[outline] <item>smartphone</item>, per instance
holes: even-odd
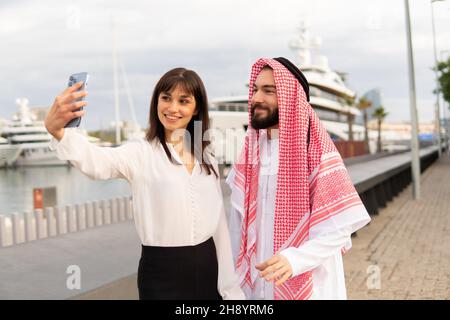
[[[89,74],[86,72],[80,72],[82,73],[78,73],[72,74],[69,78],[68,85],[69,87],[81,81],[83,81],[83,85],[76,91],[81,91],[85,89],[87,85],[89,77]],[[77,117],[79,118],[75,118],[68,122],[65,126],[65,128],[72,127],[79,127],[79,126],[81,122],[81,117]],[[86,98],[82,97],[77,99],[76,98],[75,102],[82,101]],[[83,110],[83,107],[80,108],[75,110],[78,111]]]

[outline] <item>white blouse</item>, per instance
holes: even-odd
[[[90,143],[76,128],[66,128],[63,138],[59,141],[52,137],[50,149],[55,150],[59,159],[68,160],[77,168],[90,178],[99,180],[118,178],[126,179],[130,184],[132,190],[134,218],[136,228],[142,244],[148,246],[165,246],[169,247],[197,245],[213,237],[216,248],[219,268],[218,277],[218,291],[224,299],[246,299],[239,285],[233,263],[231,245],[219,179],[212,172],[208,176],[197,160],[191,175],[182,163],[180,157],[170,143],[168,147],[173,157],[180,165],[172,164],[159,141],[150,143],[144,139],[129,141],[118,147],[100,147]],[[217,162],[211,159],[214,168],[219,174]]]

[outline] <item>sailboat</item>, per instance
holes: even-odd
[[[119,56],[117,50],[117,35],[114,22],[112,20],[112,50],[113,72],[114,90],[115,112],[115,119],[114,123],[115,129],[115,145],[121,145],[122,133],[126,141],[129,140],[143,138],[145,137],[145,133],[142,129],[137,120],[134,103],[128,78],[123,60]],[[120,120],[120,96],[119,75],[119,71],[121,74],[124,88],[127,96],[129,110],[130,108],[131,121],[124,122]]]

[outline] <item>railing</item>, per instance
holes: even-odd
[[[15,213],[8,217],[0,214],[0,248],[61,235],[133,219],[132,197],[122,197],[74,205],[50,207],[43,210],[38,209],[33,212]],[[379,208],[383,207],[411,182],[411,166],[410,159],[405,159],[401,161],[357,176],[353,182],[370,215],[377,215]],[[430,147],[420,150],[421,164],[421,172],[427,169],[438,157],[438,147]],[[349,167],[350,173],[355,168]]]
[[[411,169],[411,161],[409,157],[402,161],[393,163],[387,166],[377,168],[353,181],[356,188],[362,200],[370,215],[377,215],[380,208],[386,207],[387,203],[390,201],[412,182]],[[428,147],[420,150],[420,167],[422,173],[434,163],[438,158],[438,147]]]
[[[33,212],[14,213],[10,216],[0,215],[0,248],[61,235],[125,221],[133,219],[133,210],[131,197],[116,198],[73,205],[50,207],[43,209],[38,209]]]

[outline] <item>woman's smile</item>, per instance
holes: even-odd
[[[182,118],[182,117],[170,115],[168,114],[164,114],[165,117],[168,122],[175,122]]]

